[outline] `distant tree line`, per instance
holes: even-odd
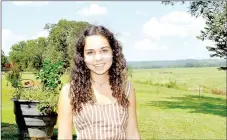
[[[187,60],[182,60],[160,61],[140,61],[128,62],[130,66],[134,69],[144,69],[161,68],[183,68],[196,67],[194,68],[203,67],[222,67],[226,66],[226,60],[219,59],[209,60],[211,59],[197,60],[193,60],[189,59]]]

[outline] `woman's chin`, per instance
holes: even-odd
[[[103,75],[107,73],[109,71],[102,69],[104,70],[96,70],[98,69],[91,71],[95,74],[99,75]]]

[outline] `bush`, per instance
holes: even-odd
[[[165,82],[165,86],[168,88],[178,88],[178,85],[177,87],[176,81],[174,81],[170,79],[166,84]]]
[[[14,88],[20,88],[21,86],[21,74],[19,68],[14,64],[12,64],[9,70],[9,71],[6,72],[6,80],[12,84],[10,85]]]
[[[149,85],[153,85],[153,84],[152,80],[135,80],[136,83]]]
[[[57,104],[59,96],[59,95],[58,91],[47,90],[43,90],[42,87],[33,87],[31,88],[21,88],[23,89],[19,90],[20,94],[20,99],[32,101],[39,101],[38,108],[38,109],[41,113],[48,114],[56,114],[57,112]]]
[[[60,79],[64,72],[62,71],[64,70],[63,67],[64,63],[63,62],[59,62],[55,63],[52,64],[50,60],[45,60],[43,64],[43,68],[36,74],[36,79],[40,79],[41,81],[42,88],[45,90],[55,90],[58,86],[60,83],[62,86]]]
[[[226,90],[223,90],[216,88],[212,89],[211,88],[211,92],[212,94],[221,95],[226,95],[226,93],[227,95]]]
[[[49,60],[45,60],[42,68],[36,75],[36,79],[41,80],[40,86],[34,86],[27,88],[22,88],[16,89],[14,93],[13,94],[13,98],[22,99],[22,100],[39,101],[38,108],[38,109],[41,113],[48,114],[57,114],[57,106],[59,97],[59,93],[61,89],[62,85],[60,79],[63,73],[63,63],[61,62],[53,63]],[[32,84],[37,83],[34,80]],[[59,89],[60,90],[56,89],[61,85]],[[20,83],[22,83],[20,78]],[[23,84],[27,84],[26,82]]]

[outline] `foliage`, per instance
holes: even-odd
[[[5,66],[8,62],[7,57],[5,55],[3,50],[0,51],[2,51],[1,54],[1,69],[5,68]]]
[[[59,96],[59,91],[61,90],[62,84],[60,79],[63,73],[63,62],[52,63],[50,60],[45,60],[43,63],[43,68],[37,73],[36,78],[41,80],[41,84],[43,86],[34,90],[28,91],[29,98],[27,99],[34,99],[39,100],[40,104],[39,103],[38,108],[40,111],[41,112],[49,114],[53,113],[57,113],[57,104]],[[59,85],[61,85],[59,89],[58,91],[57,89]],[[25,96],[23,97],[26,97],[26,93],[24,94]]]
[[[61,82],[60,78],[64,72],[63,71],[63,62],[52,63],[50,60],[45,60],[43,64],[43,68],[37,73],[36,78],[36,79],[40,79],[41,80],[42,88],[45,90],[55,90]]]
[[[153,85],[155,84],[151,81],[153,80],[135,80],[135,83],[143,84],[148,85]]]
[[[169,88],[176,88],[177,90],[178,86],[176,82],[176,80],[168,79],[170,80],[166,83],[165,84],[166,87]]]
[[[21,75],[18,74],[18,71],[9,72],[6,76],[9,81],[13,81],[12,84],[14,88],[14,92],[12,93],[12,97],[15,98],[20,99],[33,101],[37,101],[39,102],[38,106],[38,110],[42,113],[47,114],[56,114],[57,112],[57,106],[59,95],[59,93],[61,89],[62,84],[60,79],[63,73],[63,63],[61,62],[53,63],[52,64],[50,60],[44,60],[43,65],[42,69],[36,74],[36,79],[41,80],[41,86],[32,86],[28,88],[24,88],[26,87],[22,85],[22,83]],[[28,82],[24,82],[23,84],[28,84]],[[61,85],[59,89],[60,90],[56,89]],[[12,80],[9,79],[14,79]]]
[[[4,67],[5,70],[9,70],[10,68],[10,64],[8,63],[6,63]]]
[[[11,47],[11,51],[9,53],[10,60],[18,65],[21,70],[30,69],[40,70],[42,66],[43,58],[43,53],[47,45],[47,39],[42,37],[40,37],[38,38],[33,40],[21,41],[15,44]]]
[[[45,52],[44,56],[46,59],[50,59],[55,61],[60,61],[64,62],[64,68],[68,68],[70,65],[70,60],[71,60],[74,53],[74,51],[75,43],[81,33],[86,27],[90,25],[89,23],[85,22],[70,21],[63,19],[62,19],[56,24],[46,24],[45,29],[49,31],[48,44],[49,42],[46,53]]]
[[[212,41],[215,42],[215,46],[207,46],[207,49],[214,52],[214,54],[211,54],[211,57],[215,57],[214,56],[227,59],[226,58],[227,54],[227,41],[226,43],[227,37],[227,29],[226,25],[227,17],[227,2],[221,1],[210,1],[204,2],[206,1],[202,1],[198,2],[195,2],[191,3],[190,7],[191,13],[192,15],[197,17],[201,15],[203,16],[206,21],[206,26],[202,32],[201,30],[201,35],[197,38],[203,40],[207,39]]]
[[[20,83],[21,79],[21,74],[19,69],[17,65],[11,63],[11,66],[9,71],[7,72],[6,73],[6,80],[11,83],[11,86],[17,89],[21,88],[21,81]]]
[[[225,60],[215,59],[204,59],[200,60],[192,59],[186,59],[184,60],[177,60],[161,61],[163,60],[157,61],[132,61],[128,62],[131,68],[136,69],[143,69],[166,68],[180,68],[197,67],[195,68],[204,67],[218,67],[227,65]]]
[[[59,91],[48,90],[44,90],[40,87],[32,87],[30,88],[22,88],[22,89],[18,91],[17,96],[19,95],[20,97],[20,99],[32,101],[38,101],[39,103],[37,107],[37,108],[41,113],[46,114],[56,114],[57,112],[57,104],[59,96]]]
[[[50,45],[50,43],[47,48],[44,52],[43,55],[44,59],[48,59],[52,61],[53,63],[61,61],[63,56],[62,57],[62,52],[61,52],[57,50],[56,50],[54,45]]]
[[[214,89],[211,89],[211,93],[213,94],[220,95],[227,95],[227,91],[225,90],[220,89],[216,88],[212,88]]]
[[[135,80],[134,82],[136,83],[143,84],[151,86],[157,86],[171,88],[181,90],[187,90],[185,87],[181,86],[179,86],[176,82],[176,80],[169,79],[168,82],[163,83],[159,82],[155,82],[157,83],[153,82],[150,78],[150,80]]]

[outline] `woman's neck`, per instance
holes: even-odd
[[[93,73],[91,73],[91,80],[95,81],[94,82],[100,83],[107,82],[105,81],[109,80],[109,75],[110,74],[106,73],[102,75],[100,75]]]

